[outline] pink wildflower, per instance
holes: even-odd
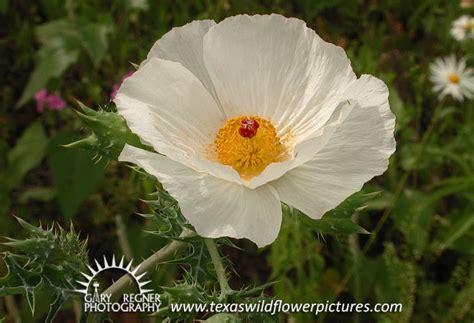
[[[46,109],[58,111],[61,110],[66,107],[66,103],[60,96],[53,94],[48,94],[48,91],[45,89],[40,89],[34,96],[34,98],[36,102],[36,109],[38,113],[42,113]]]

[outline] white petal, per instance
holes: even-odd
[[[389,92],[385,83],[379,79],[371,75],[364,74],[354,82],[350,84],[344,92],[343,97],[349,100],[357,101],[360,107],[373,109],[376,108],[387,124],[388,128],[394,128],[395,124],[395,117],[391,111],[389,105]]]
[[[300,20],[272,14],[268,16],[249,16],[245,15],[230,17],[210,29],[204,38],[204,61],[221,103],[228,117],[240,115],[257,115],[269,119],[273,122],[280,134],[291,129],[297,133],[299,127],[308,126],[308,124],[322,126],[329,118],[339,102],[334,95],[343,86],[353,80],[355,76],[343,49],[325,42]],[[328,113],[322,113],[325,108]]]
[[[385,171],[388,165],[388,158],[395,151],[394,130],[394,118],[387,106],[361,107],[356,106],[338,129],[334,133],[332,137],[322,150],[318,152],[314,158],[305,164],[290,171],[279,179],[271,183],[277,190],[282,201],[299,209],[311,217],[317,219],[329,210],[334,208],[350,195],[360,190],[365,182]]]
[[[350,112],[357,102],[348,100],[341,103],[331,117],[321,129],[315,133],[313,133],[313,137],[305,140],[297,144],[294,149],[294,159],[277,163],[273,163],[266,167],[262,173],[251,179],[247,185],[248,187],[253,188],[258,187],[279,178],[290,170],[299,166],[305,163],[314,157],[317,152],[323,148],[330,139],[332,135],[338,128]]]
[[[370,75],[362,75],[360,78],[351,83],[339,94],[340,98],[345,100],[340,103],[327,122],[318,131],[309,130],[305,139],[298,143],[295,148],[295,158],[284,162],[271,164],[258,176],[252,179],[248,185],[250,187],[257,187],[280,177],[288,171],[305,163],[312,158],[327,144],[334,132],[345,119],[355,105],[362,107],[376,107],[384,118],[390,119],[392,123],[390,126],[394,128],[394,117],[389,107],[388,96],[388,89],[384,82]]]
[[[148,54],[147,59],[141,65],[146,64],[153,57],[155,57],[180,63],[197,77],[203,84],[206,89],[215,97],[215,91],[204,63],[203,58],[203,38],[210,28],[216,24],[213,20],[197,20],[180,27],[173,28],[160,39],[156,41]]]
[[[227,236],[235,238],[247,238],[253,241],[260,247],[267,245],[275,240],[280,228],[282,216],[281,206],[277,192],[270,184],[256,189],[251,189],[202,173],[198,173],[189,168],[158,154],[151,153],[131,146],[126,145],[118,160],[135,163],[157,178],[163,186],[178,202],[183,214],[195,228],[198,234],[212,238]]]
[[[151,57],[149,62],[143,66],[123,83],[115,98],[118,112],[123,115],[130,129],[135,133],[146,143],[150,145],[157,151],[176,161],[183,163],[199,170],[208,172],[233,181],[239,181],[239,175],[230,167],[206,161],[203,155],[205,148],[213,142],[215,134],[225,120],[216,103],[197,78],[188,70],[178,63]]]

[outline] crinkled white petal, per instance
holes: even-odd
[[[195,228],[198,234],[205,237],[216,238],[226,236],[236,238],[247,238],[253,241],[260,247],[267,245],[275,240],[280,228],[282,216],[281,206],[277,192],[270,184],[256,189],[251,189],[202,173],[198,173],[191,169],[164,156],[126,145],[119,157],[119,161],[126,161],[136,164],[158,179],[166,190],[177,200],[183,214]]]
[[[123,83],[114,100],[118,111],[125,119],[130,129],[146,143],[152,146],[156,151],[199,171],[203,171],[234,182],[240,182],[240,178],[237,172],[230,167],[206,160],[203,155],[206,147],[212,144],[215,134],[225,120],[217,104],[209,93],[192,73],[179,63],[151,57],[148,63],[144,65]]]
[[[394,121],[394,117],[389,107],[388,96],[389,94],[388,89],[384,82],[370,75],[362,75],[360,78],[346,85],[346,89],[341,89],[341,93],[337,93],[342,100],[330,118],[318,131],[310,133],[310,137],[307,137],[296,145],[294,159],[278,163],[271,164],[259,175],[251,179],[248,185],[250,187],[257,187],[280,177],[288,171],[305,163],[316,155],[328,142],[333,134],[344,121],[346,117],[355,104],[364,107],[378,107],[379,112],[385,117]]]
[[[301,165],[312,159],[317,152],[323,148],[330,139],[334,131],[336,131],[341,124],[352,109],[354,104],[358,104],[356,102],[347,100],[342,102],[334,112],[331,117],[327,122],[314,136],[299,143],[295,146],[294,153],[294,158],[289,160],[268,165],[261,174],[251,179],[247,184],[248,187],[253,188],[258,187],[281,177],[288,171]]]
[[[312,160],[288,172],[272,184],[277,190],[282,201],[299,209],[311,217],[317,219],[329,210],[334,208],[350,195],[360,190],[365,182],[376,176],[381,174],[387,169],[389,156],[395,151],[394,128],[394,117],[385,103],[377,102],[381,97],[372,100],[378,105],[362,107],[355,106],[324,147],[315,156]],[[362,80],[371,83],[380,83],[377,79],[363,76]],[[357,90],[358,84],[352,90]]]
[[[210,28],[216,24],[213,20],[197,20],[180,27],[175,27],[158,40],[155,43],[148,54],[146,60],[140,65],[142,66],[148,62],[154,57],[181,63],[186,68],[194,74],[203,84],[206,89],[215,97],[215,91],[204,63],[203,56],[203,38]]]
[[[195,76],[188,70],[178,63],[151,57],[149,62],[138,70],[130,77],[125,80],[116,96],[115,102],[119,113],[124,116],[131,130],[148,143],[152,145],[158,151],[167,155],[169,150],[180,151],[190,153],[213,141],[209,136],[217,131],[221,123],[225,120],[213,99]]]
[[[251,16],[243,15],[231,17],[210,28],[204,39],[204,60],[217,94],[227,117],[242,115],[258,115],[272,121],[280,136],[291,130],[297,139],[302,131],[317,131],[330,117],[340,102],[338,95],[345,85],[356,79],[343,49],[325,42],[300,20],[273,14],[266,16]]]

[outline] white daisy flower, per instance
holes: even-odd
[[[474,94],[474,71],[470,68],[466,68],[466,60],[463,58],[458,62],[455,56],[453,55],[443,59],[439,58],[435,60],[435,62],[430,65],[431,74],[430,79],[434,84],[432,90],[439,93],[440,98],[450,95],[458,101],[463,101],[464,98],[472,98]]]
[[[357,78],[343,49],[324,41],[300,20],[277,15],[255,16],[240,15],[228,18],[218,24],[210,20],[195,21],[182,27],[173,29],[154,44],[146,60],[134,74],[123,83],[115,99],[118,111],[125,118],[130,129],[160,154],[125,146],[118,160],[135,163],[157,178],[168,192],[178,201],[182,212],[200,235],[213,238],[221,237],[248,238],[262,247],[276,240],[282,220],[281,201],[301,210],[313,219],[318,219],[362,187],[364,183],[387,170],[389,156],[395,151],[394,117],[389,107],[387,86],[380,80],[367,74]]]
[[[456,20],[452,23],[451,34],[456,40],[461,41],[472,39],[474,39],[474,18],[472,17],[467,15],[463,15]]]

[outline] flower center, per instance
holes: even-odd
[[[227,120],[219,130],[214,141],[214,146],[217,158],[220,163],[230,166],[236,170],[242,178],[247,180],[260,174],[269,164],[282,161],[287,158],[288,154],[277,133],[275,128],[270,121],[264,119],[257,116],[239,116]]]
[[[474,28],[474,24],[470,22],[469,22],[464,25],[464,29],[466,33],[470,33]]]
[[[458,84],[460,80],[460,79],[457,73],[450,73],[448,76],[449,83],[450,82],[454,84]]]

